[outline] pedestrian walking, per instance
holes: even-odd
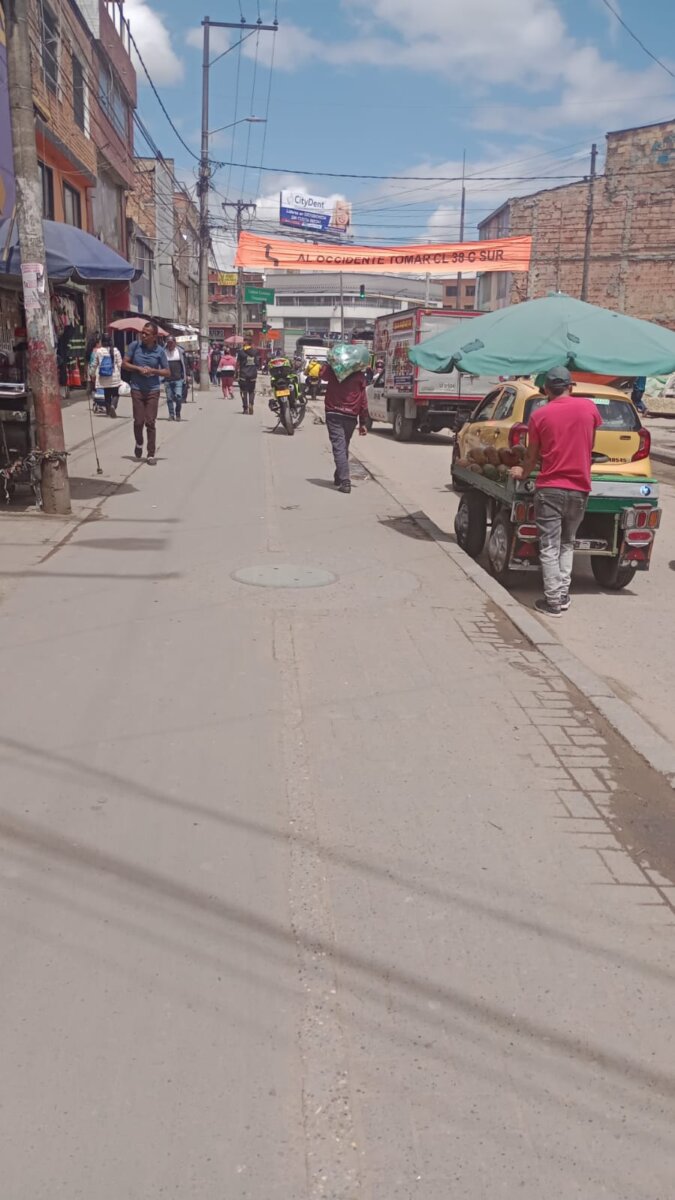
[[[232,397],[236,368],[237,370],[237,360],[228,349],[224,349],[219,361],[218,368],[218,376],[220,380],[224,398],[228,399]]]
[[[570,607],[570,587],[576,534],[583,518],[591,485],[591,463],[595,432],[602,422],[598,409],[591,399],[570,394],[571,376],[566,367],[551,368],[542,385],[549,402],[531,415],[528,427],[528,444],[522,466],[513,467],[510,474],[516,479],[527,479],[540,461],[540,468],[535,484],[535,513],[539,539],[539,550],[545,598],[535,601],[535,609],[549,616],[558,617]]]
[[[167,339],[165,351],[170,374],[165,384],[167,404],[170,420],[180,421],[187,383],[187,367],[185,354],[182,348],[178,346],[174,335]]]
[[[120,351],[115,347],[110,335],[104,335],[101,340],[101,345],[94,349],[91,358],[91,367],[95,392],[103,390],[103,406],[107,416],[114,418],[117,416],[117,407],[121,382],[122,358]]]
[[[143,457],[143,437],[145,428],[147,441],[147,462],[153,466],[156,462],[156,423],[158,411],[161,380],[171,377],[165,351],[158,343],[158,328],[155,322],[148,321],[141,332],[140,341],[134,341],[128,347],[122,366],[132,374],[131,390],[135,443],[134,453],[137,460]]]
[[[209,373],[211,384],[218,384],[217,372],[218,364],[220,359],[221,351],[220,347],[215,343],[211,345],[209,357]]]
[[[646,388],[647,379],[643,376],[634,378],[633,387],[631,393],[631,398],[637,410],[641,415],[645,415],[648,411],[643,399]]]
[[[256,356],[253,348],[250,343],[245,343],[237,357],[238,378],[241,395],[243,412],[253,415],[258,369]]]
[[[366,435],[368,416],[366,378],[362,371],[353,372],[340,382],[331,366],[327,362],[322,369],[321,378],[326,382],[325,405],[326,424],[333,453],[335,465],[334,482],[342,493],[351,493],[349,458],[349,448],[351,440],[358,423],[359,435]]]

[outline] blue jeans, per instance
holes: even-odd
[[[562,598],[569,593],[576,536],[585,512],[588,494],[575,490],[551,488],[540,488],[535,493],[535,508],[536,522],[539,535],[539,551],[545,597],[551,604],[559,604]]]
[[[333,453],[335,465],[335,473],[334,478],[336,483],[350,483],[349,450],[350,442],[357,425],[357,417],[333,411],[326,411],[326,424]]]
[[[166,394],[169,416],[180,419],[184,395],[185,385],[183,380],[166,380]]]

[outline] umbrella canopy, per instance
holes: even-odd
[[[137,317],[131,317],[127,318],[121,318],[110,323],[110,328],[118,330],[126,330],[130,331],[141,332],[151,318]],[[168,336],[167,331],[158,326],[157,331],[159,336],[164,337]]]
[[[479,375],[513,375],[537,373],[558,365],[599,374],[634,377],[675,371],[675,333],[660,326],[579,301],[563,294],[555,294],[542,299],[527,301],[459,323],[421,343],[409,351],[411,362],[429,371],[447,373],[455,367],[463,372]]]
[[[50,279],[56,282],[74,281],[82,284],[133,281],[139,278],[142,273],[102,242],[77,227],[44,219],[43,224],[47,273]],[[20,276],[21,264],[17,222],[9,218],[0,222],[0,274]]]
[[[243,345],[244,341],[243,337],[238,335],[234,335],[229,337],[224,340],[224,345],[235,346],[239,345]]]

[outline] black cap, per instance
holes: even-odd
[[[570,371],[564,366],[557,366],[549,370],[545,377],[544,384],[560,384],[569,385],[572,381]]]

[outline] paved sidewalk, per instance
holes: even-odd
[[[675,465],[675,420],[664,418],[659,419],[647,417],[642,419],[644,426],[650,430],[652,438],[651,456],[655,461]]]
[[[0,606],[0,654],[12,690],[2,720],[0,1052],[7,1103],[3,1187],[10,1200],[159,1200],[166,1196],[204,1200],[440,1200],[518,1195],[525,1200],[665,1200],[675,1174],[675,1052],[672,1047],[675,820],[670,789],[631,752],[373,480],[358,481],[350,497],[335,492],[325,430],[308,419],[293,439],[273,432],[264,407],[248,419],[212,393],[179,427],[163,428],[158,468],[134,467],[128,481],[50,557],[27,572]],[[248,586],[239,580],[251,567],[291,586]],[[122,432],[105,437],[107,461],[128,452]]]

